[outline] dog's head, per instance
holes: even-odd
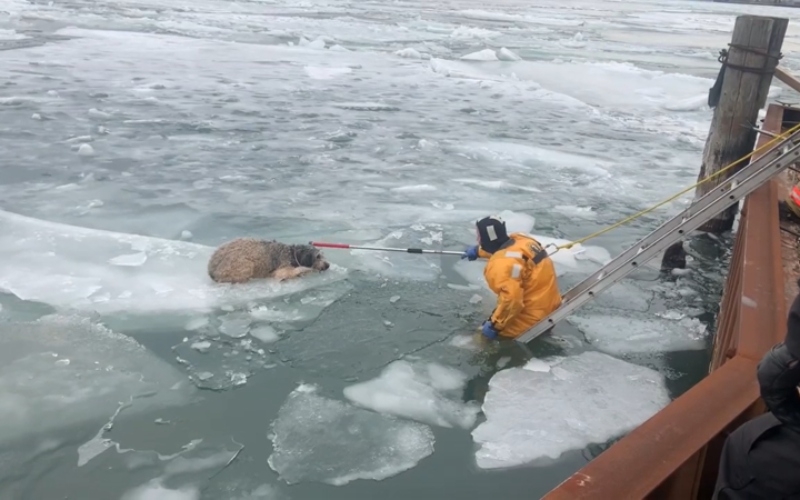
[[[295,250],[295,256],[299,266],[308,267],[318,271],[325,271],[329,269],[330,265],[325,259],[321,252],[315,247],[308,245],[297,246]]]

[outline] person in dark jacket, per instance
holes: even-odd
[[[787,334],[784,342],[773,347],[762,359],[758,366],[757,373],[761,395],[769,411],[739,427],[727,437],[723,448],[713,500],[753,500],[758,499],[781,500],[800,500],[800,395],[797,388],[800,383],[800,293],[793,302],[787,322]]]

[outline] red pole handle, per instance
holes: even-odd
[[[331,248],[349,249],[350,245],[346,244],[334,243],[312,242],[310,242],[311,245],[316,247]]]

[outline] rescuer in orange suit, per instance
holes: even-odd
[[[489,287],[498,297],[497,304],[490,318],[483,323],[482,328],[483,335],[489,339],[495,339],[499,336],[512,339],[521,335],[559,307],[562,302],[554,265],[543,246],[531,236],[523,233],[507,234],[505,222],[496,217],[485,217],[477,222],[478,244],[467,249],[461,257],[473,261],[479,258],[489,259],[483,273]]]

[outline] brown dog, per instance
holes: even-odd
[[[255,279],[273,278],[282,281],[298,277],[312,271],[326,271],[330,266],[318,249],[309,245],[290,245],[282,243],[251,238],[238,238],[220,246],[211,257],[208,264],[208,274],[214,281],[224,283],[242,283]]]

